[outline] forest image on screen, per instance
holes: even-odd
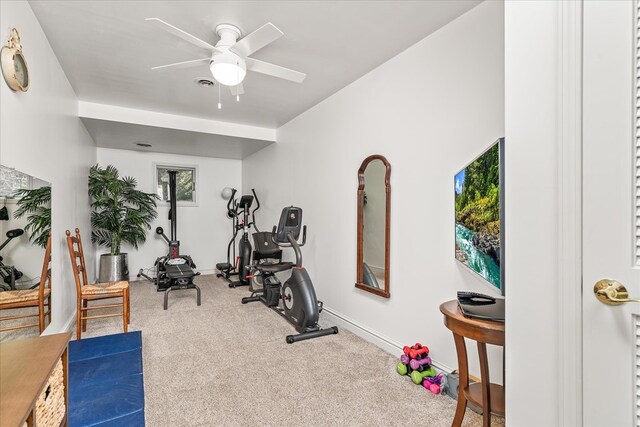
[[[501,279],[500,260],[501,256],[500,179],[500,154],[498,142],[458,173],[454,179],[455,203],[455,253],[456,259],[473,270],[497,288],[501,290]]]

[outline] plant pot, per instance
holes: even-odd
[[[119,255],[104,254],[100,256],[99,272],[99,276],[98,280],[100,283],[118,281],[124,280],[129,281],[129,273],[127,256],[126,252]]]

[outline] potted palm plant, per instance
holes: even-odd
[[[17,201],[18,207],[14,213],[14,218],[20,218],[27,214],[27,225],[24,227],[29,235],[29,240],[34,244],[43,248],[46,248],[48,238],[51,227],[51,186],[44,186],[36,189],[23,189],[17,190],[13,196]]]
[[[128,244],[137,249],[139,244],[146,242],[146,233],[151,227],[151,221],[156,218],[156,195],[152,193],[145,193],[136,189],[137,183],[134,177],[120,177],[118,171],[114,166],[110,165],[105,168],[96,165],[90,168],[88,187],[92,210],[91,217],[92,234],[91,239],[93,243],[110,249],[110,253],[101,255],[99,270],[99,281],[103,282],[123,280],[128,280],[129,276],[127,254],[120,251],[123,244]]]

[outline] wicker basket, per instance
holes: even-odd
[[[62,360],[59,360],[54,369],[36,403],[35,408],[35,423],[37,427],[58,427],[64,418],[66,410],[65,403],[64,377]]]

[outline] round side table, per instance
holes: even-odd
[[[444,324],[453,334],[456,348],[460,378],[457,405],[452,427],[459,427],[462,423],[468,401],[483,409],[483,427],[490,427],[492,414],[504,417],[505,409],[504,387],[490,382],[486,345],[491,344],[504,347],[505,335],[505,327],[504,323],[468,318],[463,315],[459,308],[457,300],[451,300],[440,305],[440,310],[444,317]],[[481,374],[481,382],[469,385],[468,361],[465,338],[473,340],[477,342]]]

